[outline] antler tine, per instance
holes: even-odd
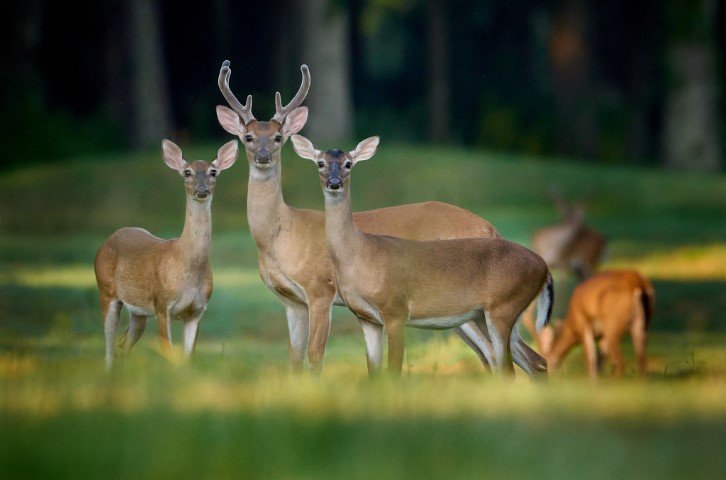
[[[276,112],[272,119],[274,121],[282,123],[290,112],[301,105],[308,93],[310,86],[310,74],[307,65],[303,64],[301,67],[302,79],[300,87],[298,91],[290,102],[284,107],[282,106],[280,93],[276,92],[275,100]]]
[[[229,86],[229,79],[231,75],[230,60],[225,60],[221,67],[218,79],[218,85],[221,92],[233,110],[239,114],[242,120],[245,125],[256,119],[255,118],[252,113],[252,96],[248,95],[246,102],[243,106],[241,103],[232,92]]]

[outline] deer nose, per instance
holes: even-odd
[[[199,189],[195,190],[194,195],[197,198],[203,199],[208,197],[209,193],[210,193],[208,189],[202,190],[197,190]]]
[[[271,152],[268,150],[261,150],[255,155],[255,159],[256,163],[261,164],[269,164],[271,160]]]
[[[334,190],[336,190],[340,188],[342,183],[341,179],[337,178],[330,178],[328,182],[328,187]]]

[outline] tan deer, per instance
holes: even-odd
[[[353,151],[329,150],[324,152],[317,150],[309,140],[299,135],[292,135],[292,143],[297,154],[316,163],[325,199],[325,233],[327,249],[332,260],[337,290],[346,305],[358,318],[363,329],[369,366],[376,370],[381,367],[383,332],[388,336],[388,371],[400,376],[404,355],[404,326],[433,329],[455,328],[472,321],[490,336],[493,350],[492,368],[506,375],[513,374],[512,355],[517,355],[510,342],[516,335],[515,327],[525,308],[538,297],[538,331],[548,322],[553,299],[552,280],[545,262],[535,253],[519,245],[500,238],[468,238],[445,240],[418,241],[362,232],[355,223],[351,207],[350,178],[351,169],[359,162],[369,159],[375,154],[379,141],[378,136],[361,141]]]
[[[111,368],[115,356],[116,340],[121,306],[125,306],[130,313],[130,323],[127,331],[118,344],[127,354],[143,333],[149,316],[157,316],[160,346],[165,356],[171,353],[171,320],[184,321],[184,352],[187,357],[194,351],[199,323],[212,292],[212,274],[209,262],[211,238],[211,203],[218,173],[232,166],[238,155],[238,144],[236,140],[227,143],[219,149],[216,159],[211,162],[199,160],[187,163],[183,158],[181,149],[169,140],[161,142],[164,162],[183,177],[186,196],[186,218],[180,238],[168,240],[161,239],[140,228],[122,228],[113,233],[98,250],[94,264],[105,331],[107,368]]]
[[[245,147],[250,171],[247,196],[247,211],[249,227],[258,249],[259,269],[263,281],[280,299],[285,306],[289,332],[289,357],[292,370],[301,370],[306,356],[313,371],[321,371],[330,327],[331,304],[344,305],[336,292],[332,265],[325,243],[325,220],[323,212],[291,207],[284,202],[281,181],[281,148],[291,135],[301,130],[306,123],[308,112],[306,107],[301,107],[310,85],[310,75],[306,65],[301,66],[302,82],[297,93],[287,106],[282,106],[279,92],[276,93],[276,113],[269,122],[257,121],[251,112],[252,100],[250,95],[243,106],[228,86],[231,73],[229,62],[225,61],[220,69],[218,83],[220,89],[232,108],[217,106],[219,124],[228,132],[239,137]],[[499,237],[499,233],[491,224],[466,210],[441,202],[425,202],[354,213],[355,222],[363,231],[420,240],[427,239],[471,237]],[[456,332],[475,352],[485,364],[493,361],[490,339],[473,321],[458,327]],[[517,336],[514,340],[516,362],[532,376],[547,371],[544,360]]]
[[[641,375],[646,372],[646,331],[653,314],[655,303],[655,296],[652,284],[635,270],[600,272],[577,286],[573,293],[566,317],[557,327],[549,325],[540,332],[540,342],[551,373],[557,369],[566,354],[579,342],[583,345],[588,374],[592,378],[596,378],[598,373],[601,353],[607,356],[614,366],[614,372],[616,376],[622,375],[624,366],[620,346],[621,338],[626,332],[630,332],[638,362],[638,370]]]
[[[574,273],[579,281],[583,281],[594,273],[597,269],[604,253],[606,243],[604,237],[597,231],[585,225],[584,220],[585,210],[582,204],[566,202],[557,192],[551,191],[550,197],[561,217],[561,223],[537,230],[532,237],[532,249],[543,258],[551,269],[559,269]]]

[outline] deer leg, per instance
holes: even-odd
[[[631,326],[631,336],[638,364],[638,371],[639,375],[646,375],[647,366],[646,347],[647,335],[644,318],[640,317],[635,320]]]
[[[469,321],[454,330],[457,334],[471,349],[475,351],[481,362],[488,369],[493,370],[494,361],[493,354],[493,350],[491,342],[486,333],[473,321]]]
[[[102,313],[104,317],[104,332],[106,344],[106,357],[105,355],[106,369],[109,371],[112,367],[115,354],[116,337],[119,323],[121,302],[117,300],[102,300]]]
[[[312,371],[316,373],[320,373],[322,369],[326,345],[330,331],[332,298],[327,298],[322,300],[311,303],[309,307],[310,329],[307,350],[308,358]]]
[[[512,354],[510,346],[510,339],[512,334],[512,330],[515,322],[507,319],[507,312],[493,311],[485,311],[486,326],[490,336],[494,353],[495,362],[503,377],[512,377],[514,373]]]
[[[514,362],[528,374],[533,379],[547,379],[547,364],[546,360],[524,342],[520,335],[516,326],[512,330],[510,341],[510,347],[513,356]]]
[[[621,377],[623,373],[624,368],[624,364],[621,351],[620,344],[620,339],[618,335],[613,335],[606,338],[607,348],[607,353],[608,357],[614,366],[614,375],[617,377]]]
[[[396,318],[385,321],[386,331],[388,339],[388,372],[391,376],[400,377],[402,369],[404,357],[405,331],[405,320]]]
[[[169,314],[166,308],[159,308],[156,313],[157,318],[158,336],[160,351],[163,356],[169,360],[173,359],[172,358],[171,326],[170,321]]]
[[[148,317],[139,315],[131,314],[130,319],[129,326],[126,333],[119,342],[119,346],[123,347],[124,354],[128,354],[133,347],[138,341],[145,330]]]
[[[592,331],[586,331],[582,339],[583,347],[585,354],[586,364],[589,377],[594,380],[597,379],[598,373],[597,363],[598,365],[597,355],[598,357],[596,342]]]
[[[366,351],[367,365],[369,377],[373,377],[380,373],[382,365],[383,343],[383,326],[379,324],[370,322],[364,318],[358,317],[363,332]]]
[[[195,349],[199,325],[204,309],[202,309],[189,318],[184,322],[183,341],[184,342],[183,349],[185,357],[188,358],[194,353]]]
[[[290,370],[293,372],[301,372],[303,367],[309,335],[309,313],[307,305],[300,303],[287,300],[285,304],[289,335],[289,339],[288,354]]]

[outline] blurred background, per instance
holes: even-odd
[[[29,0],[4,5],[0,75],[0,136],[7,165],[39,159],[56,160],[72,155],[146,147],[165,137],[195,141],[223,138],[212,107],[223,101],[215,82],[222,59],[230,59],[233,68],[232,87],[239,97],[254,94],[256,116],[267,119],[273,112],[273,93],[279,89],[288,100],[299,84],[301,62],[311,66],[313,84],[307,101],[312,113],[306,133],[320,143],[378,134],[385,139],[471,146],[536,155],[563,155],[587,162],[654,165],[713,172],[723,169],[724,55],[726,36],[724,1],[712,0],[619,1],[561,0],[491,2],[456,0],[273,0],[264,2],[131,0],[82,0],[72,3]]]

